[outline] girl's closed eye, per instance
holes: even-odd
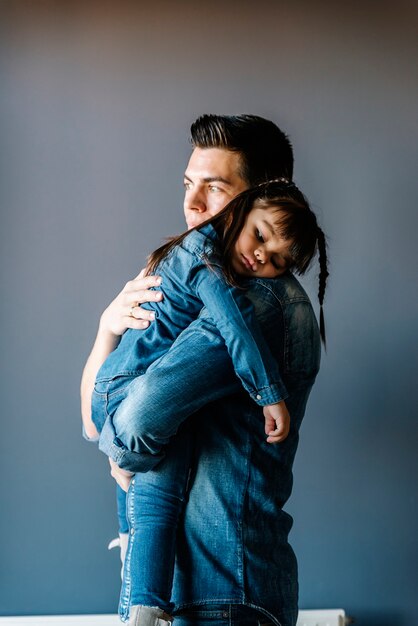
[[[282,269],[282,267],[277,261],[275,258],[276,257],[271,257],[271,262],[274,268],[278,270]]]
[[[277,254],[277,253],[271,256],[271,262],[274,268],[278,270],[284,270],[289,269],[291,264],[289,258],[282,255],[283,254]]]

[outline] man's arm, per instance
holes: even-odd
[[[81,402],[81,413],[85,433],[89,439],[95,439],[98,435],[97,431],[91,419],[91,404],[92,394],[97,373],[109,354],[116,348],[120,340],[120,336],[114,335],[111,332],[104,329],[99,325],[99,329],[91,352],[87,360],[83,371],[80,388]]]
[[[81,411],[84,428],[87,437],[94,438],[98,435],[97,431],[91,419],[91,398],[97,373],[109,354],[116,348],[122,335],[128,328],[137,329],[145,329],[153,318],[153,313],[138,306],[140,303],[161,300],[163,296],[160,291],[149,291],[150,287],[157,287],[160,283],[160,276],[150,276],[144,277],[144,269],[136,278],[128,282],[122,290],[105,310],[101,316],[97,335],[91,352],[88,358],[83,371],[80,390],[81,398]]]

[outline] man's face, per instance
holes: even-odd
[[[184,175],[185,196],[184,201],[184,212],[188,228],[195,227],[216,214],[231,200],[242,191],[248,188],[247,184],[241,177],[239,173],[240,167],[240,157],[238,153],[223,149],[213,148],[194,148]]]

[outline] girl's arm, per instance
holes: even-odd
[[[255,316],[253,305],[246,296],[244,290],[230,285],[226,281],[219,267],[208,268],[202,265],[201,269],[193,275],[193,282],[197,292],[218,330],[224,339],[236,372],[245,388],[253,400],[261,406],[273,405],[285,399],[288,394],[281,377],[277,360],[273,356],[262,334]]]

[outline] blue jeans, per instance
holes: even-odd
[[[179,352],[183,354],[182,336],[176,342],[175,349],[168,352],[151,366],[143,376],[121,376],[112,380],[96,382],[92,398],[92,416],[97,430],[101,433],[105,424],[109,429],[105,434],[103,451],[116,461],[120,466],[136,472],[141,472],[141,477],[136,480],[143,480],[144,473],[154,468],[165,457],[165,448],[185,418],[208,402],[239,390],[241,386],[228,358],[223,363],[223,367],[215,367],[210,371],[211,349],[205,345],[205,364],[208,368],[200,378],[196,376],[193,358],[189,359],[187,368],[182,364],[184,375],[180,381],[177,374],[175,387],[171,390],[164,375],[172,360],[177,361]],[[120,533],[127,533],[128,529],[126,493],[117,486],[117,510]],[[218,366],[219,344],[211,342],[213,357]],[[196,326],[200,331],[205,329],[205,320],[194,321],[191,327]],[[196,357],[200,350],[201,336],[199,332],[194,335],[196,339]],[[163,364],[164,385],[160,384],[158,369]],[[167,554],[172,553],[172,546],[165,545]],[[178,468],[175,462],[172,472],[177,475]],[[157,498],[154,511],[158,514]],[[141,509],[141,494],[137,500]],[[150,606],[161,606],[156,601]],[[188,338],[189,350],[193,351]],[[163,515],[164,503],[160,509]],[[108,427],[112,424],[112,430]]]
[[[137,473],[131,483],[126,506],[130,537],[125,563],[120,605],[121,619],[128,620],[130,605],[157,606],[170,614],[175,606],[170,602],[174,567],[177,525],[184,507],[190,470],[193,445],[193,429],[199,426],[198,420],[194,418],[182,424],[187,416],[209,402],[242,389],[228,356],[219,361],[219,342],[200,331],[206,325],[201,319],[198,333],[192,333],[193,341],[188,340],[188,351],[184,350],[180,336],[175,347],[149,368],[146,374],[135,379],[126,386],[121,385],[117,392],[119,399],[123,398],[113,418],[109,416],[103,430],[102,449],[118,463]],[[95,390],[94,402],[103,402],[109,409],[112,405],[113,395],[109,398],[101,388]],[[183,360],[180,377],[172,365],[172,359],[177,362],[181,354]],[[194,355],[205,359],[197,377]],[[170,384],[171,375],[176,378],[176,385]],[[197,348],[202,348],[202,338],[204,345],[203,353]]]
[[[92,401],[93,413],[106,416],[106,422],[94,423],[100,433],[99,448],[122,468],[134,472],[144,473],[153,469],[165,457],[165,449],[185,419],[209,403],[241,390],[242,386],[235,373],[222,338],[218,334],[214,337],[211,321],[202,317],[193,322],[179,337],[168,352],[150,366],[145,374],[134,378],[122,377],[116,382],[96,383]],[[261,415],[261,409],[255,407]]]
[[[168,613],[172,613],[174,606],[170,601],[175,557],[176,535],[179,518],[183,510],[186,497],[193,444],[190,425],[185,425],[179,432],[173,446],[169,446],[164,461],[154,469],[142,474],[136,474],[132,480],[127,495],[127,514],[129,529],[129,542],[125,562],[119,611],[122,620],[127,620],[129,616],[129,607],[133,605],[157,606]]]
[[[126,392],[129,384],[134,379],[131,377],[119,377],[116,386],[114,383],[112,393],[110,390],[110,381],[105,383],[101,382],[95,384],[92,396],[92,419],[99,433],[102,431],[106,416],[114,413],[117,407],[126,395]],[[129,530],[126,512],[126,494],[117,484],[116,491],[116,496],[118,523],[118,532],[126,534]]]
[[[116,491],[117,512],[118,518],[118,532],[122,534],[126,534],[129,532],[129,528],[126,511],[127,501],[126,493],[117,484]]]

